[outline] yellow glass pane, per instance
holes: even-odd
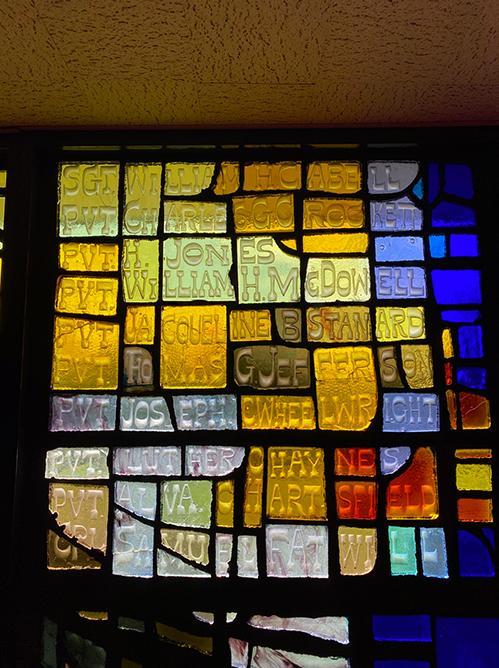
[[[231,341],[264,341],[271,340],[271,315],[268,309],[260,310],[234,310],[230,312],[230,337]]]
[[[131,302],[147,303],[157,301],[159,292],[159,240],[151,240],[125,239],[123,243],[122,272],[124,301]]]
[[[364,233],[353,233],[347,234],[337,233],[327,234],[304,235],[303,240],[303,251],[307,253],[366,253],[368,245],[368,235]]]
[[[446,359],[451,359],[454,355],[453,345],[452,338],[452,334],[450,329],[447,328],[442,331],[442,342],[444,357]]]
[[[119,325],[114,323],[74,318],[56,317],[55,322],[53,361],[52,370],[52,388],[58,390],[92,390],[117,389],[118,372]]]
[[[234,524],[234,480],[224,480],[217,483],[216,492],[216,522],[219,527],[232,528]]]
[[[126,315],[124,340],[125,344],[136,345],[151,345],[154,343],[155,327],[155,306],[131,306],[127,308]]]
[[[324,461],[324,451],[320,448],[290,447],[269,447],[268,452],[267,502],[267,517],[275,519],[306,520],[322,520],[327,518],[325,494]]]
[[[119,168],[118,163],[61,163],[59,173],[59,233],[60,237],[75,236],[79,237],[102,236],[116,236],[118,232],[118,202]]]
[[[157,231],[160,201],[162,165],[150,163],[148,164],[127,164],[125,170],[125,200],[123,226],[123,234],[128,235],[155,235]]]
[[[290,162],[268,163],[263,162],[244,165],[244,190],[251,191],[276,190],[292,190],[301,188],[301,163],[295,162]]]
[[[174,163],[167,163],[165,169],[165,182],[164,191],[165,195],[188,196],[199,194],[210,186],[215,170],[215,163],[194,163],[176,162]]]
[[[490,464],[464,464],[458,463],[456,466],[456,485],[458,490],[492,491],[492,469]]]
[[[368,301],[370,297],[370,281],[369,258],[319,258],[313,257],[308,259],[305,286],[305,299],[310,303],[339,301],[346,302],[361,302]]]
[[[114,272],[118,270],[119,250],[117,244],[80,243],[76,242],[66,242],[59,245],[59,267],[67,271]]]
[[[109,496],[108,487],[100,485],[83,485],[68,483],[49,483],[49,509],[55,516],[58,525],[64,528],[64,533],[70,537],[74,538],[85,547],[99,550],[105,554],[107,543],[107,531]]]
[[[342,575],[364,575],[373,570],[377,556],[377,533],[375,528],[363,528],[338,526],[338,535],[340,571]]]
[[[0,230],[4,230],[5,212],[5,197],[1,196],[0,197]]]
[[[377,384],[372,350],[367,347],[352,347],[318,348],[314,351],[315,374],[317,381],[317,396],[319,429],[356,431],[367,429],[375,415],[377,406]]]
[[[226,307],[218,305],[204,306],[179,306],[163,307],[161,317],[161,386],[170,389],[195,388],[224,388],[226,384],[226,358],[227,340]]]
[[[222,162],[221,166],[214,189],[214,193],[217,195],[227,195],[236,192],[239,188],[240,179],[239,176],[239,164],[236,162]]]
[[[227,220],[226,202],[203,202],[188,200],[169,200],[164,202],[164,231],[174,234],[181,234],[185,233],[194,234],[217,234],[226,232]]]
[[[362,200],[348,199],[332,199],[318,198],[316,199],[306,199],[303,203],[303,228],[307,230],[360,228],[364,226],[364,208]]]
[[[290,238],[288,239],[282,239],[280,240],[282,245],[293,250],[297,250],[297,243],[296,239]]]
[[[0,188],[5,188],[7,184],[7,170],[0,170]]]
[[[260,527],[262,518],[262,499],[263,483],[264,461],[264,453],[263,448],[254,446],[250,448],[247,462],[247,466],[244,501],[244,527]]]
[[[433,387],[433,367],[431,353],[431,349],[429,345],[422,344],[418,345],[401,345],[402,363],[408,384],[411,389],[420,389]]]
[[[361,170],[360,163],[354,162],[314,162],[308,165],[307,174],[307,189],[311,190],[343,194],[355,193],[359,191],[361,186]]]
[[[492,450],[485,448],[460,448],[455,451],[455,457],[459,459],[492,459]]]
[[[292,429],[307,430],[316,428],[314,404],[312,398],[307,396],[276,395],[268,396],[252,396],[241,396],[242,425],[244,429]]]
[[[57,280],[56,297],[56,310],[60,312],[80,314],[107,316],[115,315],[117,310],[118,280],[113,278],[105,278],[82,276],[62,276]]]
[[[421,339],[425,337],[425,315],[423,306],[403,307],[394,306],[392,307],[376,307],[376,337],[378,341],[393,341],[402,340]]]
[[[370,312],[368,306],[346,306],[340,307],[326,306],[307,309],[307,340],[314,342],[363,342],[370,341],[372,337],[371,330]]]
[[[233,198],[233,208],[235,229],[236,233],[247,233],[290,232],[294,231],[294,214],[293,195],[280,195],[251,196],[237,197]]]
[[[71,570],[94,569],[101,569],[102,566],[100,562],[90,556],[84,551],[49,529],[47,536],[47,566],[49,570]]]

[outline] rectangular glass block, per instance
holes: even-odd
[[[457,369],[457,382],[467,387],[474,389],[486,389],[487,384],[486,379],[486,369],[482,367],[461,367]]]
[[[450,255],[453,257],[476,257],[479,255],[478,244],[478,236],[474,234],[450,234]]]
[[[429,235],[429,242],[430,254],[432,258],[438,259],[446,257],[446,252],[447,244],[445,235]]]
[[[456,486],[458,490],[473,491],[492,491],[492,468],[490,464],[468,464],[458,463],[456,466]]]
[[[299,388],[306,389],[310,387],[310,354],[308,349],[302,348],[282,346],[255,345],[236,348],[234,352],[234,378],[238,386],[270,390],[270,389]]]
[[[458,520],[461,522],[466,522],[489,523],[493,521],[492,504],[492,499],[472,498],[459,498],[457,502],[458,514]]]
[[[418,569],[416,555],[415,527],[388,526],[388,532],[390,555],[390,570],[392,576],[400,576],[417,575]]]
[[[123,250],[121,271],[122,275],[123,295],[126,302],[149,303],[158,301],[159,293],[159,241],[146,239],[124,239],[123,244]]]
[[[361,187],[361,167],[359,162],[312,162],[307,167],[307,179],[306,186],[308,190],[327,192],[338,194],[350,194],[358,192]]]
[[[425,338],[425,316],[424,307],[420,306],[405,307],[391,306],[385,307],[376,307],[376,337],[378,341],[385,342],[403,340],[415,340]]]
[[[448,578],[447,555],[446,543],[444,529],[437,527],[427,528],[422,526],[420,529],[421,555],[423,574],[425,577]]]
[[[238,577],[253,578],[258,578],[259,575],[258,570],[257,545],[256,535],[238,535],[237,552],[237,571]]]
[[[115,272],[118,270],[119,252],[118,244],[72,242],[59,243],[59,268],[69,271],[90,272]]]
[[[361,576],[371,572],[375,566],[377,555],[377,532],[376,528],[361,528],[349,526],[338,526],[338,540],[340,571],[341,575],[356,576]]]
[[[418,267],[409,267],[401,266],[397,267],[389,266],[384,266],[380,267],[375,267],[376,295],[378,299],[403,299],[426,298],[426,281],[424,268]]]
[[[86,447],[82,448],[72,447],[65,447],[47,451],[46,456],[45,478],[55,478],[64,480],[91,479],[105,479],[109,478],[109,472],[107,464],[107,460],[109,449],[107,448]]]
[[[321,253],[336,254],[343,253],[347,254],[352,253],[366,253],[368,245],[368,235],[364,233],[329,233],[325,234],[303,235],[303,252],[308,253]]]
[[[249,164],[244,166],[244,179],[243,186],[244,190],[249,191],[278,190],[292,190],[301,188],[301,163],[297,162],[280,162],[274,163],[262,162]]]
[[[466,323],[470,323],[475,322],[480,319],[481,316],[480,311],[471,309],[469,310],[454,310],[443,310],[441,313],[442,320],[447,322]]]
[[[462,269],[454,270],[446,269],[444,270],[435,270],[431,271],[434,292],[436,301],[440,305],[480,304],[482,300],[481,290],[480,271],[471,269]]]
[[[185,475],[195,477],[199,476],[216,477],[228,475],[241,466],[245,453],[245,448],[240,446],[193,445],[188,445],[185,449]]]
[[[154,527],[139,520],[116,508],[114,520],[112,573],[120,576],[152,578],[153,572]]]
[[[177,476],[181,474],[181,452],[180,447],[174,446],[151,446],[147,447],[116,448],[113,452],[113,472],[115,475],[130,476],[160,476],[164,477],[173,476]]]
[[[439,431],[440,427],[439,404],[437,395],[424,393],[385,393],[383,404],[383,432],[428,432]]]
[[[173,397],[174,411],[178,429],[182,431],[213,430],[237,430],[237,404],[236,395],[220,394],[218,395],[179,395]]]
[[[298,429],[302,430],[315,429],[316,425],[314,403],[311,397],[286,395],[252,396],[241,396],[242,429]]]
[[[271,312],[267,309],[262,309],[258,310],[230,310],[230,337],[231,341],[266,341],[271,340]]]
[[[50,431],[111,431],[115,430],[117,398],[113,395],[96,395],[81,394],[70,396],[52,396]]]
[[[293,194],[281,194],[277,195],[233,197],[233,208],[234,224],[236,233],[274,233],[285,232],[292,233],[295,227],[294,214],[294,205]]]
[[[170,234],[221,234],[226,232],[227,224],[227,218],[226,203],[222,202],[204,202],[188,200],[169,200],[164,202],[164,231]]]
[[[403,642],[432,642],[431,619],[429,615],[373,615],[373,633],[375,640],[380,641]]]
[[[328,527],[310,525],[268,524],[266,528],[266,553],[267,575],[271,577],[328,578]],[[303,546],[299,551],[293,548],[298,545]]]
[[[155,330],[155,306],[143,305],[145,306],[129,306],[126,310],[126,314],[124,336],[124,343],[134,345],[150,345],[154,344]]]
[[[155,235],[157,231],[161,191],[161,185],[162,165],[153,163],[143,164],[134,164],[128,163],[125,167],[125,201],[123,217],[123,234],[132,236]]]
[[[107,486],[91,484],[51,482],[49,486],[49,511],[55,515],[57,524],[62,527],[66,535],[77,540],[84,547],[98,550],[105,554],[107,546],[107,532],[109,497],[109,491]]]
[[[178,526],[198,528],[209,528],[211,524],[212,490],[212,481],[191,481],[175,480],[161,483],[161,522]]]
[[[120,430],[125,431],[166,432],[173,431],[173,427],[168,407],[164,398],[160,396],[155,397],[136,396],[132,397],[121,397],[120,414]]]
[[[407,261],[424,260],[424,253],[422,237],[406,236],[389,237],[391,236],[381,237],[375,237],[375,258],[377,262]]]
[[[407,197],[403,197],[397,200],[387,201],[375,201],[370,203],[371,221],[371,229],[376,232],[403,231],[416,231],[422,229],[422,211]]]
[[[307,263],[307,270],[305,282],[305,300],[310,303],[339,301],[344,302],[364,302],[369,300],[371,295],[370,285],[369,258],[339,258],[335,259],[321,258],[310,258]]]
[[[354,342],[366,342],[372,339],[370,312],[367,306],[345,306],[341,307],[331,306],[307,308],[307,340],[313,342],[341,343]]]
[[[117,309],[118,283],[117,279],[111,278],[102,278],[77,275],[79,276],[62,276],[58,278],[56,290],[56,302],[55,307],[58,312],[89,315],[106,316],[116,315]]]
[[[362,200],[346,199],[336,199],[315,198],[303,200],[303,230],[310,230],[341,229],[358,228],[364,227],[364,205]]]

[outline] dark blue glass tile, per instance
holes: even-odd
[[[478,246],[478,239],[477,235],[471,234],[451,234],[450,239],[450,255],[454,257],[476,257],[479,255]]]
[[[474,210],[467,206],[445,201],[441,201],[432,211],[432,223],[433,227],[473,227],[476,223]]]
[[[384,641],[431,642],[431,630],[430,617],[427,615],[373,615],[373,632],[375,640]]]
[[[413,660],[397,659],[386,659],[384,660],[376,660],[374,664],[374,668],[430,668],[430,663],[426,661]]]
[[[460,164],[445,164],[445,185],[444,189],[446,193],[469,199],[473,196],[472,172],[469,166]]]
[[[494,567],[490,553],[483,541],[469,531],[460,529],[458,533],[459,563],[459,572],[462,577],[494,577],[495,573]]]
[[[430,235],[429,240],[429,244],[431,257],[436,258],[441,258],[445,257],[446,253],[446,239],[444,235]]]
[[[457,380],[460,384],[473,389],[479,389],[481,390],[486,389],[486,369],[479,367],[463,367],[457,369]]]
[[[436,300],[438,304],[444,305],[481,303],[480,270],[463,269],[461,270],[432,270],[432,276],[433,286]]]
[[[436,618],[436,644],[437,668],[496,668],[499,664],[499,618],[440,618]]]
[[[475,322],[480,319],[481,316],[480,311],[474,309],[468,310],[451,309],[449,310],[443,310],[441,313],[442,320],[447,322],[460,323],[470,323]]]
[[[477,359],[483,357],[482,327],[478,325],[470,325],[459,327],[458,331],[459,351],[460,357],[467,359]]]

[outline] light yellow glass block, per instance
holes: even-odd
[[[230,337],[231,341],[264,341],[271,340],[271,315],[269,309],[262,309],[260,310],[234,310],[230,312]]]
[[[148,303],[157,301],[159,293],[159,240],[152,240],[124,239],[123,244],[122,269],[123,289],[124,300],[128,302]]]
[[[447,328],[442,331],[442,342],[444,358],[449,359],[454,356],[453,344],[452,339],[452,334],[450,329]]]
[[[269,163],[264,162],[244,165],[244,190],[249,191],[280,190],[294,190],[301,188],[301,163],[295,162],[289,162]]]
[[[157,231],[160,201],[162,164],[147,163],[149,164],[127,164],[125,168],[125,199],[123,229],[123,235],[155,235]]]
[[[354,162],[314,162],[308,165],[307,174],[307,190],[329,192],[339,194],[344,194],[355,193],[359,191],[361,186],[361,170],[360,163]]]
[[[492,469],[490,464],[464,464],[458,463],[456,466],[456,485],[458,490],[492,491]]]
[[[59,171],[59,233],[60,237],[74,236],[79,237],[102,236],[110,237],[118,235],[118,204],[119,164],[98,162],[94,163],[81,163],[61,163]]]
[[[181,306],[163,307],[161,317],[162,330],[161,335],[161,386],[168,389],[201,388],[224,388],[226,384],[226,368],[227,330],[226,307],[218,305],[204,306]]]
[[[371,348],[359,346],[350,347],[317,348],[314,352],[314,362],[317,385],[317,397],[319,425],[319,429],[357,431],[367,429],[375,415],[377,407],[377,385],[373,354]]]
[[[69,242],[59,244],[59,267],[67,271],[114,272],[118,270],[119,250],[117,244],[108,244]]]
[[[6,200],[4,196],[0,196],[0,230],[4,230],[5,214],[5,208]]]
[[[165,195],[188,196],[199,194],[210,186],[215,170],[215,163],[194,163],[176,162],[174,163],[167,163],[165,169],[165,182],[164,191]]]
[[[364,528],[340,526],[338,529],[338,538],[340,569],[341,575],[350,575],[354,576],[365,575],[373,570],[377,556],[377,533],[375,528]]]
[[[217,195],[227,195],[236,192],[239,188],[240,183],[239,170],[239,164],[236,162],[222,162],[221,166],[214,189],[214,193]]]
[[[188,200],[168,200],[164,202],[164,231],[173,234],[218,234],[226,232],[227,222],[226,202],[203,202]]]
[[[244,505],[244,527],[260,527],[262,519],[262,499],[263,483],[264,461],[264,452],[263,447],[251,446],[248,456],[245,486]]]
[[[418,344],[414,345],[401,345],[402,363],[408,384],[411,389],[421,389],[433,387],[433,366],[430,346],[425,344]]]
[[[154,342],[155,328],[155,306],[131,306],[127,308],[125,324],[124,343],[131,345],[152,345]]]
[[[52,388],[58,390],[94,390],[117,389],[118,372],[119,325],[114,323],[76,318],[56,317],[55,322],[52,374]]]
[[[216,519],[218,527],[232,528],[234,524],[234,480],[224,480],[218,482],[216,488]]]
[[[64,533],[70,537],[74,538],[85,547],[106,552],[109,492],[107,486],[95,485],[83,485],[68,483],[49,483],[49,510],[55,514],[58,525],[64,528]]]
[[[7,170],[0,170],[0,188],[5,188],[7,184]]]
[[[57,280],[56,297],[56,310],[60,312],[105,316],[115,315],[117,311],[118,279],[82,276],[62,276]]]
[[[376,307],[376,340],[385,342],[403,340],[412,340],[425,338],[425,318],[424,307],[420,306],[404,307],[392,306],[394,307]]]
[[[307,430],[316,428],[314,404],[312,398],[307,396],[276,395],[264,396],[251,395],[251,396],[241,396],[242,425],[244,429],[290,429]]]
[[[293,447],[269,447],[268,452],[267,500],[267,516],[272,519],[309,520],[323,520],[327,519],[325,492],[324,463],[324,452],[321,448]]]
[[[292,232],[294,228],[294,214],[293,195],[280,195],[233,197],[233,208],[235,229],[236,233],[249,233]]]
[[[311,303],[340,301],[355,302],[361,302],[368,301],[371,293],[370,286],[369,258],[317,258],[313,257],[308,260],[305,284],[305,295],[306,301]]]
[[[350,199],[334,199],[319,198],[315,199],[306,199],[303,203],[303,229],[308,230],[335,229],[360,228],[364,226],[364,208],[362,200]]]
[[[297,243],[296,239],[292,238],[288,238],[290,239],[282,239],[280,240],[281,244],[293,250],[297,250]]]
[[[326,234],[304,235],[303,240],[303,251],[307,253],[330,253],[334,254],[341,253],[366,253],[368,245],[368,235],[364,233],[352,233],[348,234],[336,233]]]

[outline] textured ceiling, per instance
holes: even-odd
[[[0,6],[0,126],[200,126],[347,125],[494,124],[499,122],[499,0],[223,0],[13,0]]]

